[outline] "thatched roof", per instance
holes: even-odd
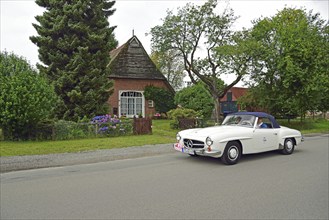
[[[141,43],[136,36],[131,37],[126,43],[116,49],[115,49],[110,52],[111,60],[109,64],[109,68],[111,69],[111,73],[110,78],[118,78],[141,79],[161,79],[167,81],[163,74],[158,70],[153,62],[148,55]]]

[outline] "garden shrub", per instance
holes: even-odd
[[[214,103],[212,97],[206,89],[204,84],[200,82],[197,83],[197,84],[184,88],[176,93],[175,96],[175,102],[176,104],[188,109],[192,109],[200,113],[200,116],[201,114],[203,118],[210,118],[213,110],[214,108]]]
[[[35,127],[31,128],[31,129],[28,140],[51,140],[53,139],[54,125],[54,121],[49,119],[41,121],[38,123],[37,123]]]
[[[124,119],[120,119],[115,116],[107,115],[103,115],[99,116],[96,116],[92,119],[90,123],[95,126],[95,130],[96,134],[100,135],[109,136],[116,136],[123,135],[132,134],[133,127],[132,124],[132,120],[123,118]]]
[[[174,93],[171,92],[163,88],[159,88],[151,85],[150,86],[146,86],[144,90],[144,95],[147,100],[153,100],[155,104],[155,110],[160,113],[164,113],[174,108],[175,108],[174,99]]]
[[[0,55],[0,127],[2,128],[4,137],[7,140],[25,140],[36,134],[31,134],[31,131],[36,130],[36,126],[38,123],[51,117],[57,98],[53,87],[49,83],[44,76],[39,74],[25,59],[14,54],[10,54],[6,52],[1,52]]]
[[[198,113],[195,110],[191,109],[182,108],[178,108],[176,109],[171,110],[166,114],[168,114],[168,118],[170,119],[174,119],[175,120],[179,118],[194,118],[198,117]]]
[[[179,125],[179,121],[178,120],[182,118],[186,118],[191,119],[197,118],[199,115],[196,111],[192,109],[178,108],[176,109],[171,110],[166,114],[168,114],[168,118],[174,120],[170,123],[170,127],[174,129],[178,129]]]
[[[90,134],[92,131],[91,127],[87,125],[89,124],[83,123],[79,123],[71,121],[59,120],[54,125],[55,139],[58,140],[65,140],[82,138],[90,136]]]

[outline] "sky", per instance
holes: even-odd
[[[182,7],[190,2],[197,5],[205,4],[205,0],[194,0],[190,1],[184,0],[117,0],[114,6],[116,12],[108,18],[111,26],[117,26],[114,32],[120,46],[126,42],[132,35],[134,29],[134,33],[142,43],[146,51],[151,54],[151,35],[146,36],[154,26],[162,24],[162,20],[166,15],[168,9],[176,11],[178,7]],[[0,0],[0,28],[1,32],[0,39],[0,47],[1,51],[12,52],[27,59],[34,67],[38,61],[38,48],[28,38],[37,34],[31,23],[37,23],[34,16],[43,14],[44,9],[40,7],[32,0]],[[328,20],[329,4],[327,0],[290,0],[286,1],[280,0],[255,0],[251,1],[247,0],[225,0],[220,2],[216,9],[219,12],[229,5],[239,17],[234,27],[238,30],[244,27],[249,29],[252,25],[251,21],[263,17],[270,17],[274,15],[285,7],[304,8],[308,11],[313,9],[313,13],[319,13],[323,19]]]

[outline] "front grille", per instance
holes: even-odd
[[[185,147],[194,148],[204,148],[204,142],[196,140],[188,139],[183,139],[184,145]]]

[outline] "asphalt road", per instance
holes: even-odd
[[[1,201],[0,205],[1,219],[328,219],[328,157],[329,137],[327,136],[309,137],[292,155],[286,156],[273,152],[244,156],[238,164],[233,166],[226,166],[216,159],[200,157],[195,158],[176,153],[89,164],[2,173],[1,178]]]

